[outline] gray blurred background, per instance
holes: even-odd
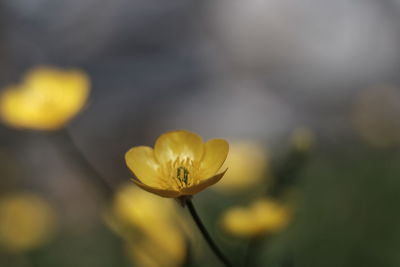
[[[206,139],[217,137],[256,140],[268,147],[274,161],[287,149],[290,134],[296,127],[308,127],[316,137],[317,148],[305,171],[298,175],[297,187],[304,193],[303,207],[293,225],[275,245],[276,253],[262,252],[263,263],[272,262],[270,266],[281,266],[273,256],[291,251],[293,266],[398,266],[400,262],[400,234],[398,208],[400,197],[400,153],[400,86],[400,0],[302,0],[298,1],[270,0],[169,1],[151,0],[130,1],[126,0],[1,0],[0,5],[0,87],[17,82],[26,71],[37,65],[81,68],[91,76],[92,89],[88,106],[67,128],[84,155],[110,183],[117,184],[128,181],[131,176],[124,163],[124,154],[132,145],[152,145],[158,135],[168,130],[185,129],[197,132]],[[120,257],[118,239],[104,229],[100,219],[104,201],[98,188],[62,158],[51,134],[14,130],[2,125],[0,129],[0,193],[21,190],[32,190],[48,196],[60,212],[63,234],[38,256],[39,260],[17,260],[4,255],[1,266],[120,266],[114,260]],[[200,200],[207,204],[207,193],[201,193]]]

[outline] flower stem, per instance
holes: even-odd
[[[58,136],[60,136],[60,140],[58,140],[59,145],[61,146],[65,153],[79,165],[80,169],[84,172],[86,177],[90,179],[90,178],[100,186],[104,194],[108,197],[112,197],[115,190],[113,185],[98,172],[97,170],[90,162],[82,152],[79,147],[75,142],[67,129],[64,128],[58,131]]]
[[[214,253],[223,264],[228,267],[232,267],[233,266],[228,260],[222,253],[213,240],[206,229],[197,213],[195,208],[190,198],[186,198],[185,201],[188,208],[192,217],[203,236]]]
[[[252,266],[254,267],[258,265],[256,263],[257,257],[261,249],[263,241],[263,237],[254,237],[250,239],[248,246],[246,255],[244,261],[244,266]]]

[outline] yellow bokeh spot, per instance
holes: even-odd
[[[176,267],[181,266],[185,258],[185,245],[181,235],[177,229],[166,228],[162,228],[156,231],[157,235],[139,238],[131,242],[127,242],[127,253],[132,262],[142,266]]]
[[[51,207],[48,202],[38,196],[31,194],[26,193],[22,194],[19,194],[7,196],[0,198],[0,247],[8,251],[15,252],[21,252],[38,247],[46,243],[49,239],[54,231],[56,218],[54,210]]]
[[[235,207],[228,210],[222,217],[222,225],[227,232],[233,235],[244,237],[253,237],[265,234],[278,232],[279,231],[286,226],[290,218],[289,209],[285,206],[273,200],[263,198],[254,202],[248,207]]]
[[[48,67],[36,67],[25,75],[23,81],[19,84],[6,87],[0,96],[0,116],[5,123],[13,127],[25,129],[46,130],[53,130],[62,127],[80,111],[86,102],[89,92],[90,83],[89,78],[85,73],[79,70],[64,70]]]
[[[186,251],[186,242],[184,232],[188,230],[176,208],[176,204],[172,201],[161,198],[145,191],[133,185],[129,184],[120,188],[116,195],[111,209],[106,218],[108,223],[114,231],[122,237],[126,241],[127,251],[130,259],[140,266],[164,266],[169,267],[180,266],[185,259]]]
[[[268,178],[269,156],[264,147],[260,144],[250,141],[231,142],[230,151],[226,160],[221,169],[229,168],[224,177],[213,188],[216,190],[224,192],[234,192],[247,189],[252,186],[256,185],[262,178]]]
[[[301,152],[306,152],[310,150],[314,144],[315,140],[315,138],[313,133],[309,128],[303,127],[299,127],[301,128],[296,128],[292,133],[291,138],[291,142],[294,149]]]

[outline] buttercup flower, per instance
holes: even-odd
[[[14,252],[22,252],[44,245],[49,239],[54,231],[56,219],[55,211],[53,209],[47,201],[36,195],[27,193],[20,193],[18,194],[4,196],[0,198],[0,248]]]
[[[290,213],[287,207],[273,200],[265,198],[263,198],[254,202],[248,207],[236,207],[232,208],[225,213],[222,218],[222,224],[226,231],[231,234],[243,237],[253,237],[269,233],[273,233],[279,231],[285,226],[286,226],[290,218]]]
[[[213,139],[204,143],[201,137],[194,133],[182,130],[168,132],[163,134],[156,140],[154,148],[144,146],[132,147],[125,155],[127,165],[137,178],[133,180],[136,185],[149,192],[165,197],[177,197],[195,194],[216,183],[222,178],[226,171],[218,172],[227,157],[229,146],[228,142],[222,139]]]
[[[8,86],[0,96],[0,115],[2,120],[9,125],[18,128],[41,130],[53,130],[61,127],[71,119],[81,110],[87,99],[89,92],[89,79],[86,74],[78,70],[60,70],[55,68],[45,67],[38,67],[27,73],[20,84]]]

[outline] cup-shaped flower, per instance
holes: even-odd
[[[216,183],[222,178],[226,171],[218,172],[227,157],[229,146],[228,141],[221,139],[212,139],[204,143],[201,137],[193,132],[182,130],[168,132],[163,134],[156,140],[154,148],[144,146],[132,147],[125,155],[127,165],[136,177],[133,181],[140,187],[149,192],[165,197],[176,197],[193,195]]]
[[[82,108],[86,101],[89,93],[90,82],[88,76],[80,70],[62,70],[50,67],[37,67],[27,73],[24,77],[23,81],[19,84],[6,87],[0,96],[0,115],[2,120],[10,126],[18,128],[40,130],[52,130],[60,128],[76,115]]]
[[[222,225],[227,232],[233,235],[244,237],[256,237],[265,234],[278,232],[280,230],[289,223],[290,215],[289,208],[284,205],[271,199],[263,198],[255,201],[248,207],[235,207],[228,210],[222,217]]]

